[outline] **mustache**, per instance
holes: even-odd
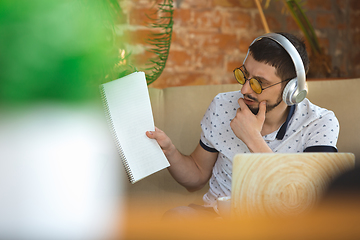
[[[258,100],[254,97],[247,94],[246,95],[245,93],[244,98],[247,98],[254,101],[258,102]]]

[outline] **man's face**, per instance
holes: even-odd
[[[267,104],[266,113],[272,110],[281,104],[285,104],[282,100],[282,92],[283,88],[282,84],[278,84],[267,89],[265,89],[261,94],[257,94],[252,90],[250,86],[249,81],[246,81],[241,90],[241,92],[244,96],[244,101],[253,113],[253,114],[257,114],[259,110],[259,103],[265,100]],[[275,73],[276,69],[270,65],[256,61],[250,54],[247,58],[244,64],[245,69],[249,78],[256,77],[260,82],[263,88],[267,87],[278,82],[282,81]]]

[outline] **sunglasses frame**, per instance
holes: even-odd
[[[239,84],[243,85],[247,82],[245,81],[251,81],[252,79],[256,81],[259,84],[260,88],[260,92],[258,93],[252,88],[252,84],[250,84],[251,89],[256,93],[259,94],[261,94],[263,90],[264,90],[271,87],[284,82],[290,81],[292,78],[281,81],[264,88],[262,87],[261,82],[256,77],[248,78],[245,77],[245,74],[241,68],[242,68],[245,66],[243,65],[239,67],[234,69],[233,71],[235,79],[236,79]],[[236,76],[235,72],[237,69],[240,70],[244,77],[244,83],[240,83],[240,82]]]

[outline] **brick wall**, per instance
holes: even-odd
[[[234,68],[241,65],[249,45],[254,38],[265,33],[254,0],[178,0],[174,2],[174,22],[172,42],[168,61],[164,73],[150,86],[160,88],[185,85],[214,84],[235,83],[232,72]],[[325,52],[330,55],[333,72],[331,77],[360,77],[360,11],[360,0],[310,0],[304,2],[306,14],[313,25]],[[119,0],[126,16],[127,33],[131,36],[130,46],[133,62],[140,69],[151,55],[146,49],[145,39],[150,30],[146,26],[147,19],[145,14],[151,13],[154,0]],[[264,12],[271,31],[287,31],[302,37],[301,32],[290,15],[281,14],[284,6],[282,1],[272,0],[269,7]]]

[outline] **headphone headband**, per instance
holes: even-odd
[[[283,100],[289,105],[296,104],[304,100],[307,94],[307,90],[305,82],[306,80],[306,75],[302,59],[301,59],[300,55],[294,46],[287,38],[280,34],[274,33],[268,33],[259,37],[258,37],[252,42],[250,46],[257,41],[265,37],[271,39],[276,42],[285,49],[291,58],[293,62],[297,76],[288,83],[284,90],[283,95]],[[249,48],[246,56],[243,63],[245,63],[251,49]]]

